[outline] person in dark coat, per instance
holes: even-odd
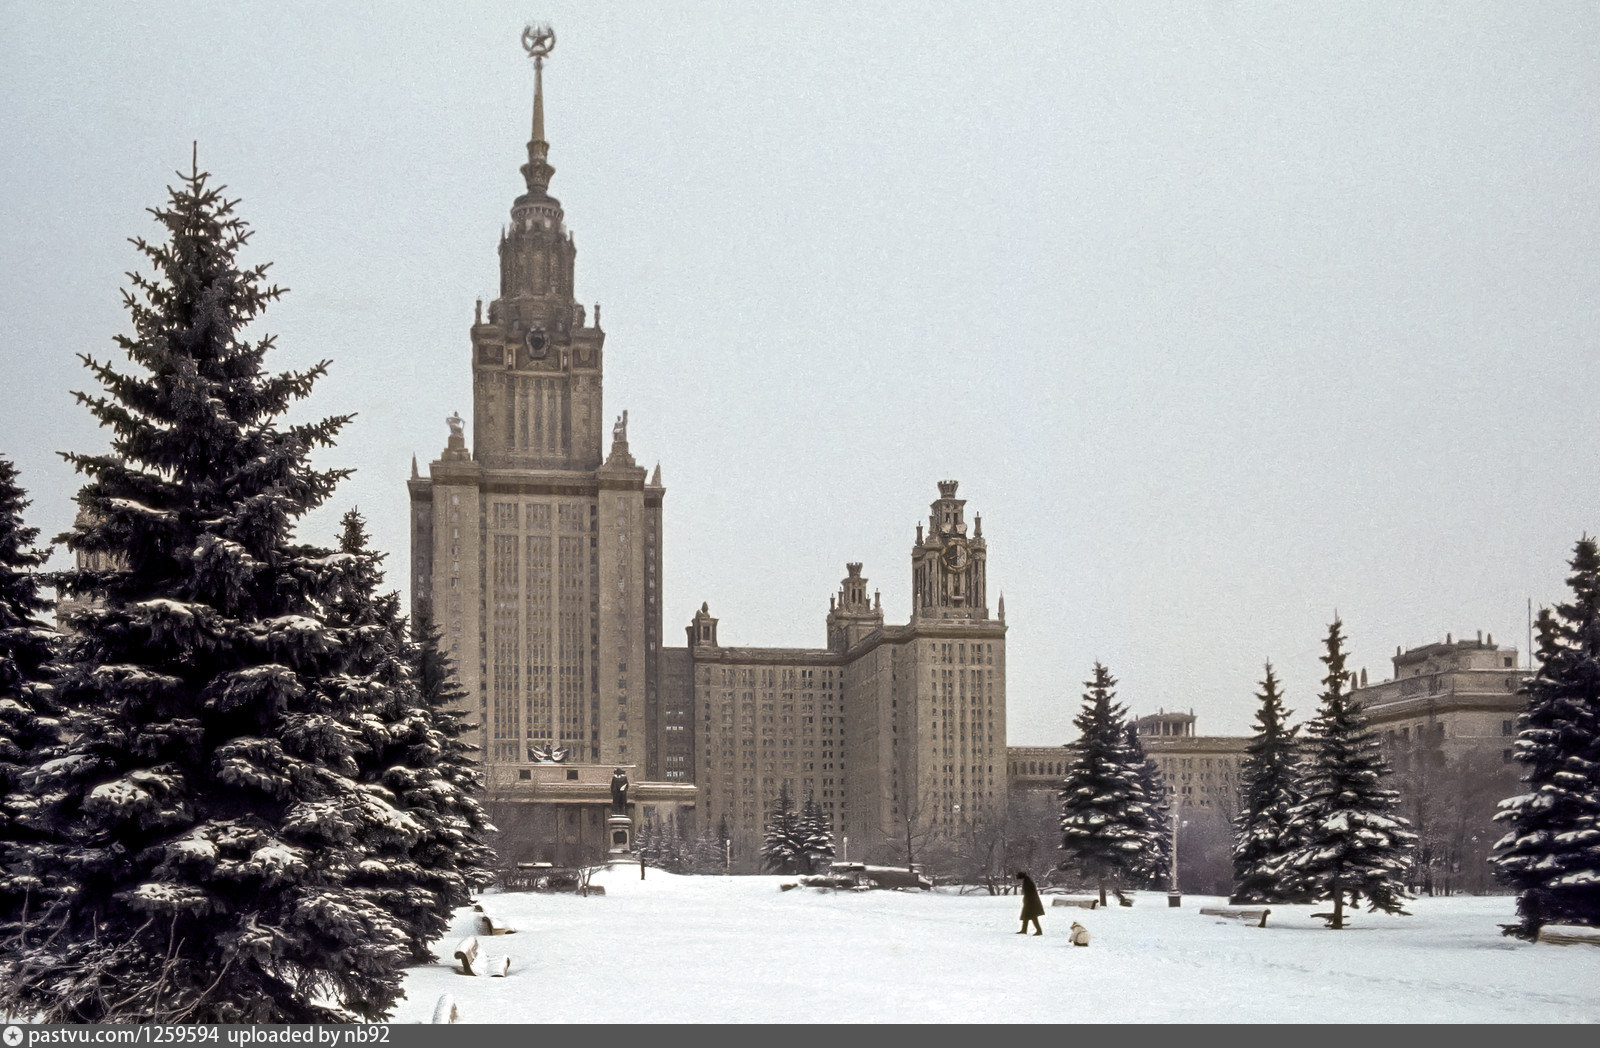
[[[1034,882],[1026,872],[1018,871],[1015,875],[1021,882],[1021,890],[1023,897],[1021,916],[1022,925],[1017,934],[1026,934],[1030,919],[1034,927],[1034,935],[1042,935],[1039,919],[1045,912],[1042,902]]]

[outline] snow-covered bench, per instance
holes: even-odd
[[[1600,945],[1600,927],[1565,924],[1546,924],[1539,929],[1537,942],[1564,945],[1582,944]]]
[[[510,958],[506,956],[498,956],[480,955],[480,948],[477,936],[467,936],[458,946],[455,952],[455,957],[460,963],[464,974],[471,976],[486,975],[497,977],[505,977],[509,970]]]
[[[1070,907],[1075,907],[1092,910],[1098,906],[1099,899],[1095,898],[1061,897],[1053,897],[1051,906]]]
[[[1256,927],[1265,927],[1270,908],[1200,908],[1200,915],[1218,917],[1240,921]]]
[[[476,916],[477,934],[487,936],[514,934],[516,929],[496,919],[486,912],[481,912]]]

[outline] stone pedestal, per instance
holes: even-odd
[[[632,855],[632,819],[626,815],[613,813],[607,818],[608,848],[608,856],[615,857]]]

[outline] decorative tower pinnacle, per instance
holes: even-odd
[[[863,562],[850,562],[846,564],[847,576],[841,582],[839,593],[830,599],[830,609],[827,619],[828,646],[831,651],[846,651],[869,634],[884,627],[881,603],[868,600],[866,585],[868,580],[862,576]]]
[[[531,136],[528,146],[528,161],[521,169],[530,196],[545,197],[555,169],[547,162],[549,145],[545,138],[542,86],[542,63],[554,48],[556,36],[549,25],[535,24],[525,27],[521,39],[523,48],[535,64],[535,84]]]
[[[913,551],[913,621],[926,618],[945,619],[985,620],[989,618],[986,593],[986,542],[981,533],[981,518],[975,518],[970,534],[964,513],[966,500],[957,498],[958,481],[941,480],[937,482],[940,497],[930,505],[926,536],[919,523]]]

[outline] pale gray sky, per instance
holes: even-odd
[[[670,641],[707,600],[726,643],[821,646],[827,601],[849,560],[862,560],[892,622],[907,618],[912,534],[941,478],[957,477],[990,542],[990,589],[1008,602],[1010,743],[1061,743],[1093,660],[1107,662],[1134,712],[1194,707],[1203,733],[1247,731],[1263,659],[1275,660],[1299,716],[1314,707],[1320,638],[1337,607],[1358,665],[1383,678],[1394,649],[1485,630],[1522,649],[1526,603],[1556,600],[1573,540],[1600,527],[1594,351],[1600,338],[1600,7],[1557,3],[1016,3],[897,5],[584,4],[141,3],[1,6],[0,453],[16,459],[47,535],[69,525],[77,482],[54,452],[105,443],[68,391],[88,383],[74,353],[110,354],[133,235],[154,235],[147,214],[198,138],[202,164],[242,198],[254,252],[292,292],[266,316],[284,368],[330,357],[334,369],[308,410],[361,415],[326,461],[360,471],[305,533],[331,540],[337,513],[358,503],[404,585],[409,456],[435,457],[451,410],[471,411],[468,333],[474,298],[494,296],[498,229],[521,185],[532,76],[516,37],[529,18],[552,20],[560,37],[545,77],[554,184],[577,238],[579,297],[604,303],[607,411],[629,409],[631,446],[667,483],[666,628]]]

